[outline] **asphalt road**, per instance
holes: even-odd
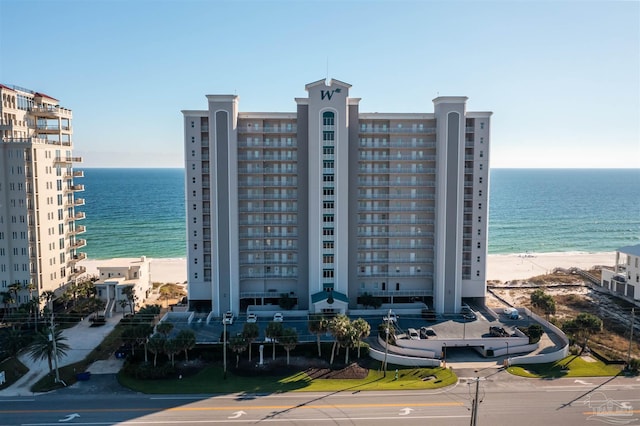
[[[114,424],[151,425],[253,424],[340,425],[387,425],[391,421],[404,425],[422,425],[435,422],[439,425],[466,425],[470,424],[471,404],[476,384],[475,371],[459,371],[460,381],[456,386],[434,391],[360,392],[313,393],[297,392],[264,395],[246,394],[218,395],[145,395],[127,391],[107,391],[101,393],[89,387],[88,392],[77,389],[66,389],[49,394],[30,397],[5,398],[0,400],[0,425],[110,425]],[[479,380],[479,397],[478,425],[535,425],[640,424],[640,378],[632,377],[541,380],[516,378],[503,371],[498,371]]]

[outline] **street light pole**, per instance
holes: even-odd
[[[446,368],[446,348],[447,350],[446,342],[443,342],[443,356],[444,364],[444,368]]]
[[[389,309],[389,311],[387,315],[387,322],[385,330],[385,350],[384,363],[383,361],[384,367],[384,373],[383,377],[386,377],[387,367],[387,359],[388,351],[389,337],[390,327],[391,309]]]
[[[507,367],[509,363],[509,343],[510,342],[506,341],[505,342],[507,346],[507,350],[506,361]]]
[[[227,343],[227,328],[225,319],[223,317],[223,377],[226,381],[227,375],[227,353],[226,349]]]

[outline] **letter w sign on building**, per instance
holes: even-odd
[[[326,98],[330,101],[334,93],[340,93],[342,89],[338,88],[330,91],[321,90],[321,100],[323,100]]]

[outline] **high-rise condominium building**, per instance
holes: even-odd
[[[14,86],[0,85],[0,268],[0,293],[9,293],[11,302],[16,305],[26,303],[33,297],[39,297],[45,291],[56,291],[74,280],[85,270],[75,264],[85,256],[78,251],[86,242],[78,237],[85,229],[75,221],[84,218],[84,214],[76,211],[76,207],[84,203],[81,198],[75,198],[75,193],[84,189],[82,185],[74,183],[74,179],[82,176],[82,172],[73,170],[73,163],[82,160],[72,155],[72,111],[60,106],[58,101],[50,96]]]
[[[252,305],[277,305],[282,296],[293,300],[298,309],[314,312],[342,312],[356,308],[367,294],[394,305],[422,301],[432,303],[437,313],[458,312],[463,297],[484,298],[488,213],[490,112],[466,112],[466,97],[439,97],[433,100],[434,113],[360,113],[359,98],[349,98],[350,85],[336,80],[322,80],[306,85],[307,97],[296,99],[296,112],[238,112],[239,97],[231,95],[207,95],[208,109],[184,111],[189,300],[192,308],[219,314],[228,310],[239,312]]]

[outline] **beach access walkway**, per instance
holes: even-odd
[[[59,359],[59,367],[69,365],[81,361],[87,357],[91,351],[97,347],[119,322],[122,317],[122,312],[106,319],[104,326],[92,327],[88,316],[72,327],[62,331],[62,335],[67,338],[65,342],[70,348],[65,356]],[[29,370],[24,376],[7,388],[0,391],[0,396],[28,396],[33,394],[30,389],[39,380],[49,372],[48,362],[44,360],[32,360],[28,353],[22,353],[18,358]],[[122,365],[122,360],[109,360],[104,362],[96,362],[87,369],[94,374],[117,372]]]

